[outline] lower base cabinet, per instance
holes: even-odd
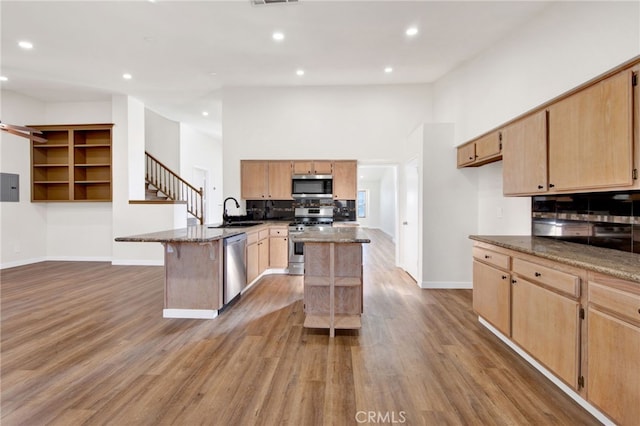
[[[576,267],[484,243],[476,242],[473,251],[473,307],[475,312],[539,362],[549,371],[567,384],[586,401],[618,425],[638,425],[640,417],[640,283],[627,281],[597,272]],[[510,275],[510,291],[505,287],[502,276]]]
[[[640,288],[635,292],[630,292],[613,287],[604,286],[595,281],[589,281],[589,296],[587,344],[587,392],[589,401],[607,414],[619,425],[637,425],[640,420]],[[625,281],[614,280],[615,284],[621,283],[625,287]],[[633,284],[629,283],[628,289],[634,289]]]
[[[513,278],[512,289],[512,339],[521,347],[574,389],[578,389],[579,365],[579,340],[580,330],[579,303],[575,301],[520,278]]]

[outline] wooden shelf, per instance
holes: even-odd
[[[333,329],[361,329],[361,315],[352,315],[336,314],[334,317]],[[331,324],[331,319],[329,315],[317,315],[309,314],[305,316],[304,327],[307,328],[330,328]]]
[[[35,125],[29,126],[42,131],[48,142],[43,144],[32,142],[31,156],[32,170],[32,201],[112,201],[112,124],[89,124],[87,125]]]

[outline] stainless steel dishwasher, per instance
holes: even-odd
[[[246,247],[247,237],[245,233],[224,238],[223,243],[224,250],[223,251],[224,260],[223,277],[223,299],[225,305],[234,299],[245,288],[247,283],[246,276]]]

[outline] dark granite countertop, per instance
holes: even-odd
[[[526,236],[498,236],[472,235],[468,237],[473,240],[528,254],[593,271],[640,283],[640,254],[632,253],[563,241],[550,238]]]
[[[209,242],[256,230],[262,229],[269,226],[287,226],[288,222],[276,221],[263,221],[258,225],[246,227],[220,228],[215,228],[214,225],[195,225],[184,228],[156,232],[115,238],[115,241],[122,242],[149,242],[172,243],[184,242],[188,243]]]
[[[359,227],[333,227],[320,230],[309,229],[299,233],[292,233],[288,236],[295,242],[312,243],[370,243],[370,239],[366,236],[366,231]]]

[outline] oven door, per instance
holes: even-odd
[[[290,229],[289,234],[289,247],[288,251],[289,255],[289,262],[288,266],[289,274],[294,275],[304,275],[304,243],[298,242],[293,242],[291,236],[293,232]]]

